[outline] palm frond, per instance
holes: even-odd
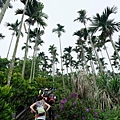
[[[15,15],[22,14],[23,14],[23,9],[18,9],[15,11]]]
[[[6,36],[2,35],[2,34],[1,32],[0,35],[0,39],[2,39]]]

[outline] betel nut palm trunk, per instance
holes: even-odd
[[[110,35],[110,40],[113,47],[118,57],[118,58],[120,62],[120,57],[117,49],[116,48],[111,36]]]
[[[59,36],[59,41],[60,49],[60,53],[61,65],[61,69],[62,75],[63,87],[65,87],[65,84],[63,74],[63,70],[62,57],[62,53],[61,40]]]
[[[29,37],[30,31],[30,25],[29,23],[28,33],[26,43],[25,53],[24,54],[24,58],[22,70],[22,78],[24,78],[25,69],[26,59],[27,61],[28,48]]]
[[[15,46],[13,53],[12,60],[11,61],[9,70],[8,75],[8,81],[7,83],[10,87],[10,83],[11,79],[14,66],[16,54],[17,52],[18,45],[21,32],[23,20],[26,8],[27,5],[29,0],[26,0],[26,2],[22,16],[20,26],[18,33],[18,34]]]
[[[7,0],[4,5],[0,14],[0,23],[1,23],[5,13],[9,5],[10,1],[11,0]]]

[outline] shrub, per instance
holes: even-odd
[[[1,92],[0,97],[0,120],[12,120],[12,115],[14,111],[14,105],[13,107],[10,101],[10,99],[12,96],[13,95],[11,91],[12,89],[12,87],[6,86],[1,87],[0,85],[0,94]]]
[[[79,95],[73,92],[69,95],[67,96],[69,97],[64,98],[61,100],[60,101],[58,105],[57,104],[55,109],[56,113],[55,118],[57,120],[97,120],[95,119],[100,120],[118,120],[119,116],[118,111],[114,111],[104,112],[102,111],[104,110],[96,109],[93,107],[93,103],[91,101],[85,100],[80,100],[78,96]],[[114,119],[109,119],[109,117],[112,118]],[[109,112],[109,116],[108,114]],[[112,116],[111,114],[112,112]]]

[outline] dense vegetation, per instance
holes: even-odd
[[[107,7],[100,16],[99,12],[91,18],[86,15],[87,14],[85,10],[78,11],[79,17],[73,21],[78,21],[85,26],[72,34],[77,36],[76,45],[74,48],[69,46],[62,51],[62,47],[61,40],[62,33],[65,33],[64,26],[57,24],[57,27],[51,31],[57,33],[59,39],[60,47],[60,62],[58,56],[57,49],[54,44],[49,46],[49,50],[50,56],[46,55],[44,51],[40,51],[40,47],[44,42],[42,39],[46,25],[45,19],[48,19],[48,15],[43,12],[44,8],[44,4],[36,0],[20,0],[24,5],[24,9],[19,8],[15,12],[16,15],[21,14],[21,21],[16,20],[15,23],[6,23],[6,25],[9,29],[13,31],[11,42],[12,43],[13,37],[16,37],[16,42],[13,53],[12,58],[13,59],[9,59],[9,52],[12,45],[10,44],[8,52],[5,58],[0,57],[0,120],[12,120],[12,114],[16,112],[17,114],[23,110],[26,105],[29,106],[32,102],[34,97],[38,92],[41,87],[51,87],[56,88],[55,94],[58,99],[54,107],[55,111],[55,116],[57,120],[92,120],[96,119],[101,120],[120,120],[120,71],[120,58],[119,54],[120,50],[120,38],[118,35],[118,40],[113,40],[113,34],[120,31],[120,22],[115,21],[115,19],[111,19],[109,15],[117,13],[117,7],[113,6],[112,8]],[[25,46],[21,47],[25,52],[24,59],[16,58],[17,48],[18,48],[20,36],[23,36],[25,33],[27,36]],[[1,0],[0,3],[1,10],[0,17],[0,24],[2,20],[6,10],[8,6],[11,8],[10,0]],[[107,45],[112,43],[113,51],[112,55],[108,52]],[[33,52],[33,56],[28,57],[29,48],[32,48]],[[5,33],[0,33],[0,39],[3,39]],[[22,25],[24,25],[25,32],[21,31]],[[103,52],[106,52],[107,58],[102,55]],[[78,57],[75,59],[72,53]],[[61,64],[60,68],[57,67],[59,63]],[[106,63],[106,59],[108,59],[108,63]],[[23,17],[26,16],[26,19]]]

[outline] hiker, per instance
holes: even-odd
[[[49,118],[49,120],[52,120],[50,119],[54,120],[54,111],[53,106],[55,103],[54,94],[50,93],[52,94],[49,94],[47,102],[50,106],[51,104],[51,106],[48,112]]]
[[[49,120],[52,120],[50,119],[54,120],[54,112],[53,107],[52,107],[55,102],[55,97],[53,93],[51,92],[53,92],[50,88],[50,90],[47,88],[45,88],[43,94],[44,99],[46,102],[47,103],[52,106],[50,108],[48,111]]]
[[[43,89],[43,96],[46,97],[48,96],[49,89],[48,88],[44,88],[46,89]]]
[[[43,96],[42,91],[43,90],[39,90],[38,93],[39,94],[35,96],[33,102],[34,104],[36,102],[39,97],[39,96]]]
[[[38,93],[39,94],[35,96],[32,103],[34,103],[38,101],[39,96],[43,96],[42,91],[43,90],[39,90]],[[32,109],[31,112],[32,113],[33,113]]]
[[[46,118],[46,113],[50,108],[51,106],[47,103],[44,101],[43,96],[39,96],[38,99],[38,101],[34,103],[30,106],[30,108],[35,114],[35,120],[40,120],[38,119],[42,120],[40,119],[45,120]],[[36,105],[36,109],[34,108]]]

